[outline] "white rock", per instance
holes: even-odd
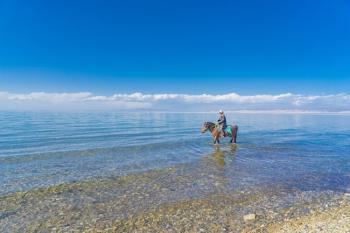
[[[243,216],[244,221],[251,221],[256,219],[256,215],[254,214],[248,214]]]

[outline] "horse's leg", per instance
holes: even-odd
[[[214,139],[214,144],[218,144],[217,143],[219,144],[220,142],[218,138],[216,136]]]
[[[213,138],[213,142],[215,145],[217,141],[217,137],[215,132],[212,133]]]
[[[237,137],[238,127],[236,124],[233,128],[232,138],[234,143],[236,143]]]
[[[220,133],[221,132],[215,131],[213,134],[214,140],[214,144],[219,143],[220,143],[219,139]]]
[[[221,137],[217,136],[215,138],[215,143],[216,141],[219,145],[220,144],[220,140],[218,139]]]
[[[215,145],[217,142],[217,138],[215,136],[213,142]]]
[[[235,131],[234,127],[232,127],[231,136],[230,144],[231,142],[232,144],[235,139]]]

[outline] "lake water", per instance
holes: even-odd
[[[0,113],[0,195],[55,185],[105,177],[118,177],[150,170],[184,165],[194,166],[205,161],[213,161],[213,173],[220,171],[227,181],[227,186],[233,189],[249,186],[256,186],[274,183],[303,190],[323,190],[348,191],[350,182],[350,115],[306,115],[248,114],[226,113],[229,124],[234,123],[239,126],[237,147],[231,148],[228,139],[223,140],[220,147],[213,146],[211,135],[199,133],[203,121],[214,121],[219,117],[215,114],[203,113],[67,113]]]
[[[249,114],[227,113],[228,122],[239,125],[238,143],[232,146],[226,138],[220,146],[214,146],[210,133],[201,134],[200,129],[204,121],[216,121],[218,114],[197,113],[0,113],[0,232],[103,232],[108,229],[115,232],[226,232],[254,231],[275,222],[304,215],[313,211],[323,211],[342,202],[344,194],[350,192],[350,115],[335,115]],[[258,217],[254,223],[246,224],[241,217],[248,213],[256,213]]]

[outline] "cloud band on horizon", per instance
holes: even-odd
[[[123,94],[115,94],[110,96],[96,95],[89,92],[63,93],[31,92],[33,93],[20,93],[0,92],[0,110],[4,111],[9,110],[25,111],[30,110],[110,110],[124,110],[128,109],[143,110],[182,111],[214,111],[219,108],[223,108],[227,110],[290,110],[313,111],[350,111],[350,95],[344,93],[328,95],[306,95],[287,93],[275,95],[240,95],[236,93],[231,93],[219,95],[203,94],[198,95],[190,94],[145,94],[141,93]]]

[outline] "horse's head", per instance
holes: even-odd
[[[201,133],[205,133],[209,128],[209,123],[208,122],[204,122],[202,128],[201,129]]]

